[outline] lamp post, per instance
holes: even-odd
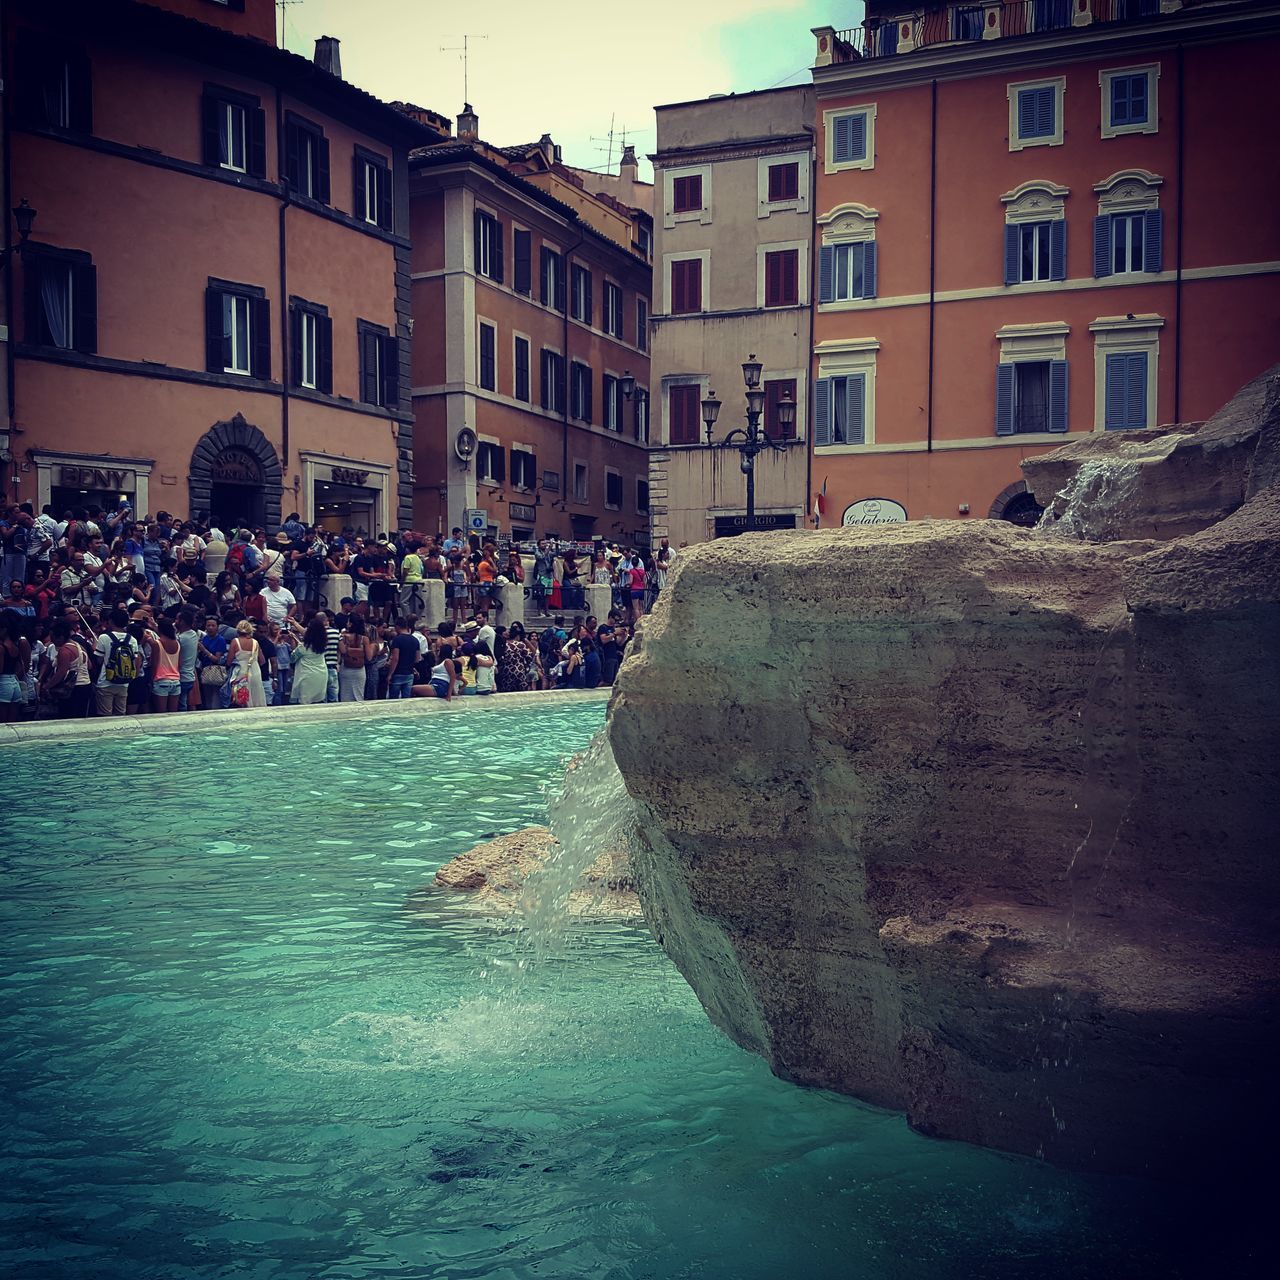
[[[0,250],[0,263],[6,261],[10,254],[24,255],[27,248],[29,238],[37,212],[24,197],[11,211],[18,230],[19,238],[18,243],[5,250]]]
[[[784,454],[787,446],[770,437],[760,424],[767,395],[760,384],[762,365],[752,353],[742,367],[746,392],[746,426],[732,428],[721,441],[713,441],[712,432],[721,406],[713,391],[700,403],[709,448],[735,448],[741,455],[741,469],[746,479],[746,532],[755,531],[755,459],[761,453],[771,449]],[[794,422],[796,405],[785,390],[776,405],[778,425],[784,435]]]

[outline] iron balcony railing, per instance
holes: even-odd
[[[1021,37],[1081,26],[1146,22],[1160,17],[1160,0],[1095,0],[1087,7],[1079,0],[1006,0],[1001,4],[956,4],[923,12],[911,12],[869,21],[861,26],[836,32],[832,61],[841,62],[896,56],[928,46]]]

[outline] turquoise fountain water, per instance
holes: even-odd
[[[1069,1177],[1043,1165],[912,1135],[898,1116],[780,1082],[711,1027],[690,991],[641,926],[577,925],[538,950],[427,887],[438,864],[481,839],[545,818],[544,789],[602,722],[603,706],[551,704],[545,709],[476,708],[466,715],[286,728],[6,750],[1,767],[13,802],[5,814],[0,1093],[1,1275],[48,1280],[180,1280],[229,1276],[282,1280],[490,1277],[1067,1277],[1184,1274],[1177,1238],[1158,1244],[1169,1200],[1140,1184]]]

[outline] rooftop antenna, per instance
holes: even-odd
[[[279,23],[278,44],[282,49],[285,45],[285,38],[284,27],[287,14],[287,8],[296,5],[302,4],[305,0],[274,0],[278,11]]]
[[[606,161],[603,172],[607,174],[613,174],[613,150],[616,141],[620,149],[619,154],[621,160],[621,151],[625,149],[629,137],[635,137],[635,131],[628,130],[625,126],[619,129],[615,128],[614,121],[617,116],[611,116],[611,123],[609,132],[607,136],[592,136],[590,141],[598,143],[606,143],[605,147],[596,147],[597,152],[602,149],[606,151]]]
[[[458,46],[440,46],[440,51],[460,51],[464,72],[464,88],[463,101],[468,104],[471,100],[469,93],[469,39],[488,39],[487,35],[481,35],[465,33],[461,36],[462,44]],[[289,0],[282,0],[282,2],[289,2]]]

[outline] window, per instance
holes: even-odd
[[[357,145],[353,159],[353,210],[357,219],[387,231],[393,230],[393,208],[391,170],[386,159]]]
[[[517,335],[514,339],[514,376],[513,391],[515,399],[528,403],[530,399],[530,344],[528,339]]]
[[[610,509],[620,510],[623,504],[623,479],[621,474],[615,470],[606,468],[606,485],[605,506]]]
[[[769,202],[791,201],[799,198],[799,162],[787,162],[778,164],[769,164],[767,172],[767,187]]]
[[[291,381],[294,386],[318,391],[325,394],[332,394],[332,322],[325,307],[293,297],[290,301],[290,329]]]
[[[363,403],[395,408],[399,403],[399,351],[397,339],[384,327],[357,320],[357,327],[359,346],[360,399]]]
[[[1160,177],[1145,170],[1125,170],[1094,187],[1099,193],[1099,213],[1094,220],[1094,277],[1101,278],[1117,274],[1157,273],[1163,270],[1163,214],[1157,205]]]
[[[896,18],[881,22],[872,32],[874,38],[873,51],[876,56],[887,57],[897,53],[899,32],[899,24]]]
[[[563,356],[556,352],[544,348],[541,353],[541,408],[563,415],[565,407],[565,365]]]
[[[1037,32],[1069,28],[1072,24],[1072,0],[1034,0],[1034,28]]]
[[[982,40],[985,19],[983,6],[958,6],[951,9],[951,38],[957,40]]]
[[[1059,77],[1053,79],[1008,85],[1008,95],[1010,106],[1009,149],[1013,151],[1036,145],[1061,145],[1063,141],[1062,106],[1065,78]]]
[[[574,263],[571,267],[571,316],[590,326],[593,322],[593,283],[590,269]]]
[[[36,251],[30,250],[23,260],[26,290],[26,340],[34,344],[95,354],[97,347],[96,292],[96,271],[88,255],[76,252]]]
[[[1041,221],[1007,224],[1005,228],[1005,285],[1065,279],[1065,221],[1057,219],[1050,221]]]
[[[639,223],[636,229],[636,247],[639,253],[647,259],[651,257],[652,245],[652,238],[650,229],[647,224]]]
[[[32,32],[20,34],[14,65],[18,81],[17,108],[23,122],[33,127],[60,129],[88,133],[92,132],[92,103],[90,65],[87,57],[81,50],[49,41]]]
[[[867,374],[860,372],[819,379],[815,387],[814,445],[865,444],[866,395]]]
[[[797,305],[799,300],[799,251],[794,249],[764,252],[764,307]]]
[[[871,169],[874,165],[874,126],[876,110],[873,104],[854,108],[842,108],[824,111],[823,116],[826,142],[825,167],[828,173],[844,169]]]
[[[203,161],[206,165],[232,173],[264,178],[266,174],[265,143],[265,114],[261,109],[259,99],[216,86],[206,85],[202,101]]]
[[[648,303],[646,299],[638,297],[636,301],[636,345],[640,351],[647,351],[648,309]]]
[[[793,414],[791,423],[784,429],[778,421],[778,405],[785,394],[790,400],[793,406],[796,405],[796,378],[765,380],[764,387],[766,394],[764,416],[764,430],[769,437],[780,440],[796,438],[796,415]]]
[[[513,286],[516,292],[527,296],[531,295],[531,233],[527,230],[513,227]]]
[[[513,487],[524,490],[536,489],[538,472],[536,455],[528,448],[517,445],[511,445],[511,482]]]
[[[692,258],[672,261],[670,265],[670,314],[686,314],[699,312],[703,310],[702,291],[702,258]]]
[[[602,394],[604,418],[603,425],[609,430],[620,433],[623,431],[624,417],[624,400],[621,381],[615,376],[607,374],[603,378]]]
[[[649,481],[637,478],[636,485],[636,512],[641,513],[646,513],[650,510]]]
[[[503,236],[501,223],[489,213],[476,209],[474,213],[474,266],[476,274],[499,283],[503,282]]]
[[[1148,427],[1147,400],[1148,368],[1148,352],[1109,352],[1105,357],[1105,411],[1104,426],[1106,430],[1139,429]]]
[[[206,292],[206,367],[209,372],[234,374],[262,379],[270,378],[270,341],[269,304],[263,289],[210,279]]]
[[[561,254],[544,245],[541,250],[541,286],[540,299],[543,305],[564,312],[566,303],[565,291],[564,259]]]
[[[874,298],[876,294],[877,266],[877,246],[875,241],[822,246],[819,257],[819,301]]]
[[[619,339],[623,339],[623,290],[615,284],[606,281],[604,288],[604,309],[603,326],[606,333]]]
[[[1101,88],[1101,137],[1106,138],[1158,131],[1158,110],[1157,97],[1160,68],[1158,63],[1111,69],[1099,73],[1099,84]]]
[[[575,503],[589,503],[589,473],[587,464],[575,462],[573,466],[573,491]]]
[[[478,374],[480,388],[495,392],[497,385],[496,366],[496,328],[491,324],[480,321],[479,329]]]
[[[668,390],[669,444],[697,444],[701,430],[701,383],[683,383],[669,386]]]
[[[1047,360],[1022,360],[1015,363],[1002,363],[997,366],[996,411],[996,435],[1008,435],[1068,431],[1068,361],[1060,359]]]
[[[702,177],[699,173],[672,178],[672,211],[676,213],[701,211],[703,206],[702,189]]]
[[[505,458],[502,446],[495,442],[481,440],[478,445],[476,454],[477,478],[480,483],[493,485],[505,483]]]
[[[647,390],[637,387],[633,394],[634,432],[636,441],[648,444],[649,439],[649,394]]]
[[[593,415],[592,395],[593,387],[592,371],[590,367],[575,361],[572,365],[570,390],[571,402],[570,412],[572,417],[585,422],[591,422]]]
[[[285,149],[284,178],[288,186],[297,194],[324,204],[330,203],[329,142],[318,126],[286,112],[285,123]]]

